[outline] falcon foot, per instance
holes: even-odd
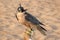
[[[32,40],[33,32],[33,30],[31,29],[27,30],[26,30],[24,39],[27,40]]]

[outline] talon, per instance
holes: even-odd
[[[25,33],[29,35],[30,36],[34,35],[33,34],[33,30],[31,29],[27,30],[27,28]]]

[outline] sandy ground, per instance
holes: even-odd
[[[32,40],[60,40],[60,0],[0,0],[0,40],[23,40],[23,36],[25,35],[23,35],[26,28],[26,27],[18,22],[15,16],[16,12],[17,14],[17,9],[19,5],[19,4],[23,4],[22,5],[25,9],[29,9],[26,11],[28,12],[34,16],[39,20],[47,26],[44,26],[44,28],[45,28],[49,31],[45,32],[48,34],[46,36],[42,35],[38,30],[35,30],[35,33],[32,38],[34,39]]]

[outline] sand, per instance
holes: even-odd
[[[24,34],[26,27],[18,22],[15,16],[17,13],[17,9],[20,3],[26,10],[27,8],[27,12],[28,12],[32,15],[34,16],[40,21],[47,26],[42,26],[46,29],[47,29],[46,35],[47,34],[45,37],[43,34],[42,34],[37,30],[35,30],[35,32],[32,38],[34,39],[32,40],[60,40],[60,0],[0,0],[0,40],[23,40],[24,36]]]

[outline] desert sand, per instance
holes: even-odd
[[[60,40],[60,0],[0,0],[0,40],[23,40],[24,34],[26,27],[18,22],[15,16],[17,13],[17,9],[20,3],[26,10],[27,8],[27,12],[28,12],[32,15],[34,16],[40,21],[47,26],[42,26],[46,29],[47,29],[46,35],[47,34],[45,37],[43,34],[42,34],[37,30],[35,30],[35,32],[32,38],[34,39],[32,40]]]

